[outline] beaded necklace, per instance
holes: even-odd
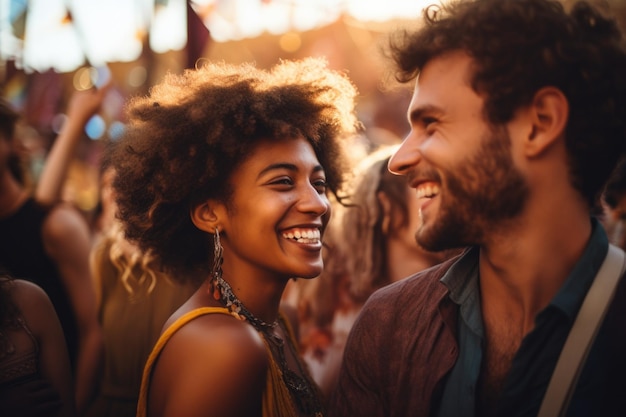
[[[273,356],[277,362],[281,371],[283,381],[290,393],[292,399],[303,416],[322,417],[322,406],[316,389],[301,363],[292,340],[287,338],[288,347],[297,360],[299,374],[290,369],[287,363],[285,352],[285,341],[274,333],[275,328],[281,324],[278,319],[272,323],[268,323],[254,316],[235,295],[230,285],[222,278],[221,273],[215,273],[213,287],[213,297],[220,302],[234,314],[250,323],[267,341]],[[282,323],[282,330],[287,334]]]

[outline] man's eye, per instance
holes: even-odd
[[[434,118],[430,117],[426,117],[422,120],[423,126],[423,130],[425,134],[429,136],[433,135],[436,131],[438,124],[438,120]]]
[[[431,117],[424,117],[422,120],[423,125],[426,129],[427,128],[437,122],[437,121],[435,118]]]

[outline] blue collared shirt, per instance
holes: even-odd
[[[498,406],[500,416],[536,416],[562,347],[588,290],[608,251],[608,239],[605,232],[596,219],[592,219],[593,231],[585,251],[563,285],[547,307],[535,317],[535,326],[524,338],[514,358]],[[457,332],[459,347],[459,357],[446,381],[437,417],[473,417],[476,413],[476,390],[481,367],[484,334],[481,310],[478,267],[479,249],[473,247],[450,268],[440,281],[450,290],[450,299],[459,306],[459,316]],[[589,356],[571,404],[568,416],[594,415],[590,411],[597,407],[601,395],[603,375],[609,365],[600,353],[604,338],[599,336]]]

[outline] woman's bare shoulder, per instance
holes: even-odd
[[[13,279],[11,282],[11,297],[17,308],[25,315],[29,312],[40,314],[38,315],[49,313],[50,311],[54,311],[51,301],[45,291],[38,285],[29,281],[21,279]]]
[[[16,307],[19,311],[21,316],[30,330],[35,336],[40,337],[44,334],[50,334],[50,331],[60,326],[59,320],[53,305],[49,297],[41,287],[36,284],[26,280],[18,279],[13,279],[11,283],[11,298]]]
[[[266,364],[266,353],[263,341],[259,333],[247,323],[227,314],[213,313],[197,317],[185,324],[173,334],[163,350],[160,360],[170,355],[177,357],[186,356],[185,360],[193,361],[197,364],[202,363],[212,364],[213,359],[212,354],[220,358],[221,362],[229,358],[239,361],[250,361],[249,366],[258,361],[262,365]]]
[[[202,315],[185,324],[172,335],[161,352],[153,373],[150,392],[150,405],[162,410],[183,408],[200,409],[207,407],[217,413],[213,415],[225,415],[242,407],[251,407],[245,397],[261,399],[268,363],[268,357],[263,340],[260,335],[252,326],[229,315],[217,313]]]

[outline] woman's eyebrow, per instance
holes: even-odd
[[[278,163],[272,164],[260,171],[257,177],[258,178],[267,173],[273,170],[284,169],[291,171],[298,171],[298,167],[295,164],[283,162],[284,163]],[[321,165],[317,165],[313,168],[313,172],[316,173],[325,170]]]

